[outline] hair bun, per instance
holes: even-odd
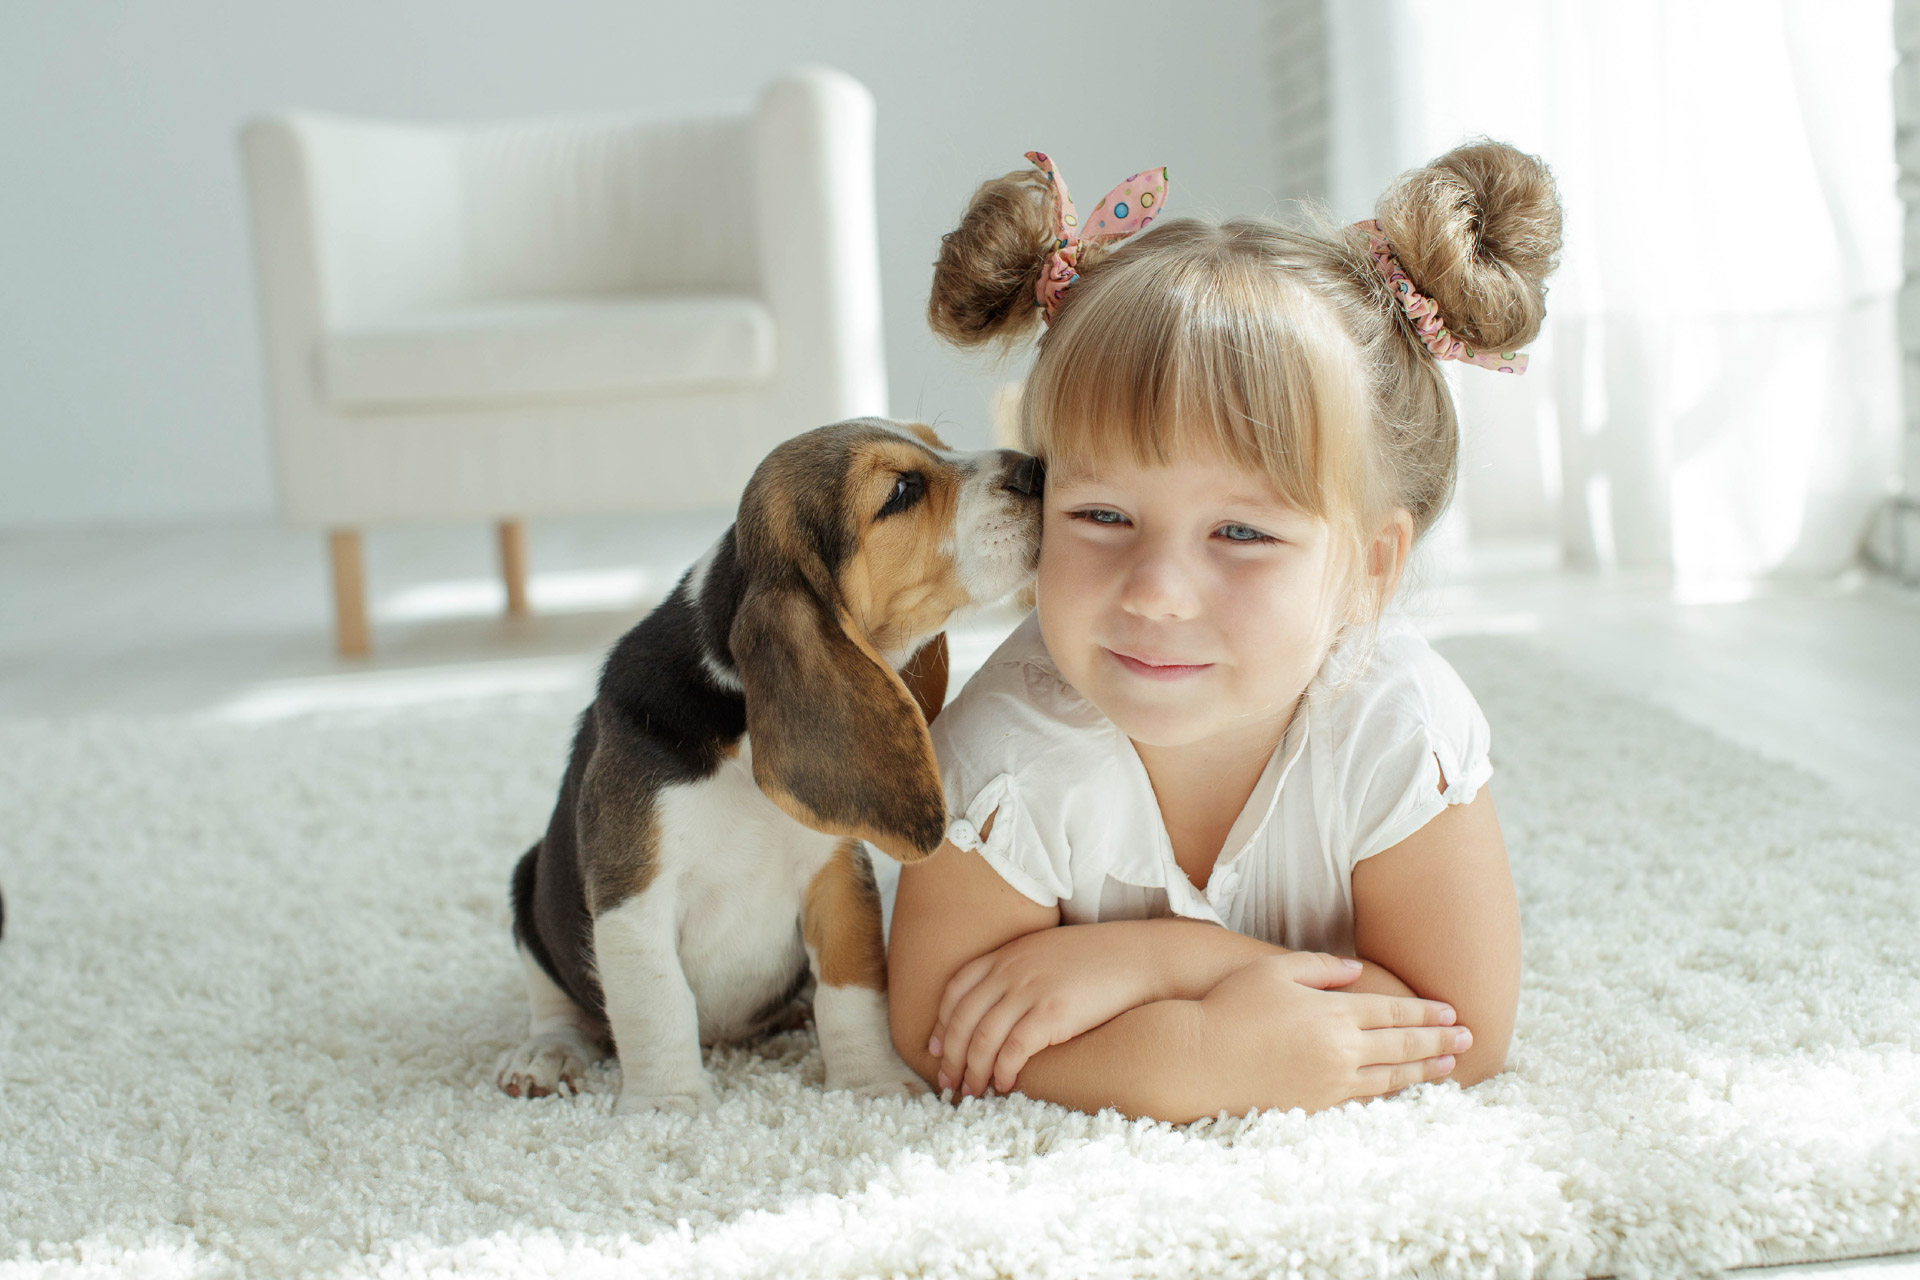
[[[1507,144],[1480,139],[1450,151],[1422,168],[1402,174],[1376,204],[1376,214],[1393,252],[1418,290],[1435,301],[1449,330],[1478,351],[1510,351],[1535,338],[1545,315],[1544,280],[1555,269],[1562,242],[1560,205],[1552,176],[1544,162]]]
[[[1043,174],[1030,169],[987,181],[976,191],[957,228],[943,236],[928,305],[928,322],[936,334],[959,346],[975,346],[997,340],[1010,341],[1032,330],[1040,321],[1035,295],[1053,239],[1053,190]]]

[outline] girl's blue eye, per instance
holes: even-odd
[[[1279,540],[1246,525],[1229,524],[1221,527],[1218,531],[1230,541],[1244,543],[1275,542]]]
[[[1107,509],[1086,509],[1070,513],[1074,519],[1083,519],[1097,524],[1110,525],[1124,523],[1126,518],[1120,513]]]

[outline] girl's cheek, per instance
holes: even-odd
[[[1308,558],[1287,564],[1243,565],[1215,597],[1227,626],[1244,632],[1271,637],[1274,641],[1312,647],[1323,638],[1329,616],[1326,586],[1316,568],[1303,562]]]

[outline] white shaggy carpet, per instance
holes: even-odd
[[[0,724],[0,874],[10,909],[0,956],[0,1276],[863,1276],[1663,1275],[1920,1248],[1919,832],[1854,815],[1824,787],[1630,700],[1586,687],[1515,644],[1483,640],[1446,645],[1495,725],[1496,787],[1520,888],[1528,966],[1510,1072],[1470,1092],[1447,1084],[1311,1117],[1296,1112],[1176,1128],[1082,1116],[1022,1099],[862,1101],[825,1093],[811,1032],[713,1054],[725,1105],[711,1117],[613,1120],[614,1069],[601,1069],[584,1097],[517,1101],[494,1091],[490,1065],[523,1026],[523,996],[507,933],[507,873],[545,821],[576,702],[546,697],[238,724],[174,719]]]

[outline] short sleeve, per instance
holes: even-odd
[[[1057,776],[1073,754],[1071,730],[1045,712],[1043,692],[1028,689],[1029,678],[1045,678],[1020,663],[987,664],[936,718],[930,730],[942,777],[948,821],[946,836],[958,848],[975,850],[1015,889],[1041,906],[1053,906],[1071,895],[1070,843],[1066,828],[1066,797],[1072,789]],[[992,830],[984,840],[979,833],[992,816]]]
[[[1491,776],[1490,731],[1481,709],[1454,669],[1417,634],[1384,636],[1368,670],[1335,704],[1336,741],[1329,761],[1327,807],[1340,818],[1332,826],[1336,851],[1349,866],[1403,842],[1450,805],[1471,803]]]

